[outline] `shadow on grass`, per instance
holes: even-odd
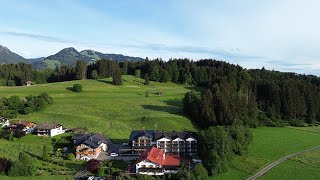
[[[84,163],[80,164],[81,163],[71,162],[67,162],[65,166],[66,167],[70,169],[79,170],[83,169],[84,167]]]
[[[66,87],[66,91],[67,90],[74,92],[73,89],[73,87]]]
[[[183,115],[182,109],[177,107],[171,106],[165,106],[149,105],[143,105],[141,106],[145,109],[147,109],[155,111],[163,112],[167,112],[171,114],[176,114]]]
[[[193,90],[199,93],[203,92],[205,89],[205,87],[200,87],[196,86],[198,87],[192,86],[186,86],[185,88],[191,91]]]
[[[35,158],[39,160],[43,160],[43,158],[42,157],[31,153],[26,151],[23,152],[27,154],[30,156]]]
[[[183,110],[183,101],[181,100],[176,99],[172,100],[165,100],[161,102],[164,102],[167,106],[149,105],[143,105],[141,106],[145,109],[154,110],[152,111],[166,112],[172,114],[179,115],[187,118],[190,119],[191,122],[193,126],[197,129],[199,129],[199,126],[186,115]],[[140,123],[145,123],[145,117],[140,120],[142,122]],[[188,131],[187,129],[184,130]]]
[[[112,81],[103,79],[100,79],[96,81],[98,81],[104,83],[113,85]]]

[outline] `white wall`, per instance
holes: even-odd
[[[53,129],[51,129],[50,134],[51,137],[64,133],[64,131],[61,125],[60,127]]]

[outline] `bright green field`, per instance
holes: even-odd
[[[245,179],[254,174],[261,169],[270,163],[280,158],[293,153],[320,145],[320,134],[316,127],[311,127],[309,128],[300,128],[296,129],[290,128],[262,128],[252,129],[253,134],[254,138],[252,143],[249,148],[248,154],[241,157],[236,157],[233,163],[232,167],[229,172],[213,177],[219,179]],[[312,171],[312,169],[300,163],[299,167],[305,172]],[[274,174],[281,173],[281,170],[274,169]],[[270,178],[267,175],[266,179],[279,179],[280,178],[273,178],[271,175]],[[317,159],[314,161],[319,161],[320,157],[314,156]],[[286,166],[281,169],[287,169]],[[279,167],[282,165],[280,163]],[[319,169],[319,163],[318,166]]]
[[[67,128],[84,127],[88,128],[90,131],[102,133],[111,139],[118,140],[128,139],[131,131],[137,129],[180,130],[195,130],[189,119],[183,116],[182,107],[182,99],[185,93],[191,90],[186,87],[172,83],[160,83],[152,82],[148,87],[142,84],[138,85],[137,79],[132,76],[123,76],[123,86],[115,86],[111,84],[111,79],[100,80],[85,80],[36,85],[29,87],[0,87],[0,96],[8,96],[17,95],[23,97],[29,95],[37,95],[43,92],[47,92],[54,99],[54,103],[50,105],[42,112],[37,112],[30,115],[21,115],[16,119],[22,119],[34,121],[39,123],[44,122],[55,122],[60,123]],[[76,93],[66,89],[76,83],[82,84],[84,90],[80,93]],[[154,94],[159,91],[163,93],[161,96]],[[149,91],[149,98],[144,94]]]
[[[293,179],[304,179],[313,180],[320,179],[320,150],[316,150],[316,151],[309,152],[305,154],[291,159],[286,161],[272,169],[259,179],[282,179],[286,180]]]

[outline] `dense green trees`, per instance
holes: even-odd
[[[43,93],[38,96],[31,96],[33,95],[28,96],[23,99],[17,96],[13,96],[9,98],[5,98],[5,97],[0,98],[0,116],[3,116],[9,118],[14,118],[19,114],[28,114],[33,112],[34,111],[40,111],[44,108],[49,104],[52,104],[53,100],[47,93]]]
[[[21,63],[17,63],[19,64],[10,64],[0,65],[0,79],[1,85],[15,86],[16,85],[20,86],[25,85],[26,82],[33,79],[33,75],[34,71],[33,70],[32,65]]]
[[[199,134],[200,141],[199,145],[201,155],[205,161],[204,161],[207,168],[211,175],[212,174],[216,174],[227,171],[229,167],[229,164],[231,160],[233,155],[232,150],[232,143],[233,143],[232,139],[224,127],[220,126],[212,126],[205,130],[201,131]]]
[[[19,159],[13,163],[11,168],[8,174],[10,175],[8,176],[31,176],[35,175],[36,171],[36,169],[34,165],[35,159],[23,152],[21,152],[19,156]]]

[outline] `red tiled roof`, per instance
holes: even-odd
[[[14,124],[19,125],[17,124],[21,124],[25,126],[29,125],[31,122],[22,120],[17,120],[19,121],[15,121]]]
[[[142,161],[147,159],[148,160],[157,164],[165,166],[179,166],[180,162],[180,158],[179,156],[175,156],[168,154],[166,154],[161,150],[157,148],[153,147],[152,148],[145,151],[142,155],[139,161],[141,162]]]

